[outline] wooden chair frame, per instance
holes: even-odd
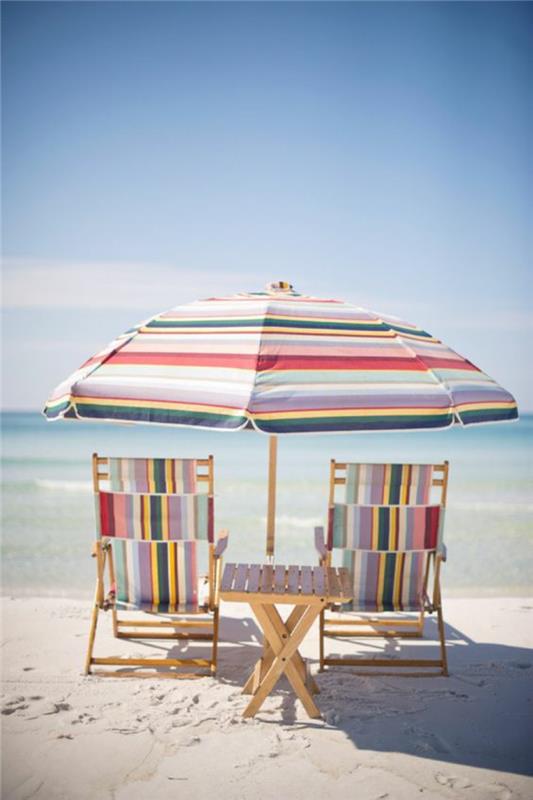
[[[376,615],[354,612],[358,616],[342,619],[343,612],[338,607],[337,616],[328,616],[326,608],[321,614],[319,621],[319,672],[330,666],[347,666],[362,667],[369,670],[366,674],[391,674],[380,670],[391,668],[411,668],[409,672],[403,670],[398,674],[424,676],[449,675],[448,668],[440,580],[441,565],[446,559],[446,550],[443,545],[441,550],[431,552],[427,564],[423,587],[424,603],[416,617],[406,617],[402,612],[392,616]],[[436,612],[439,637],[440,659],[337,657],[325,655],[324,639],[337,637],[356,638],[376,637],[404,639],[423,638],[425,615]],[[337,486],[346,486],[347,462],[338,462],[331,458],[330,469],[328,511],[332,514]],[[432,487],[440,487],[440,505],[443,510],[446,506],[449,471],[449,461],[433,465]],[[315,528],[315,542],[321,565],[330,565],[332,553],[325,543],[323,527]],[[427,596],[432,571],[432,598]],[[336,607],[330,606],[330,611]]]
[[[126,619],[117,611],[114,592],[115,574],[111,541],[105,537],[94,542],[92,555],[96,560],[97,577],[84,673],[110,677],[202,677],[200,670],[209,670],[211,675],[216,675],[219,627],[219,599],[218,595],[222,568],[222,555],[227,545],[228,531],[221,530],[216,544],[208,542],[208,576],[209,593],[206,607],[186,614],[153,614],[136,610],[156,619]],[[102,610],[111,612],[114,638],[131,640],[146,639],[152,640],[161,639],[180,641],[211,641],[211,658],[161,658],[93,657],[93,652],[99,614]],[[196,460],[196,480],[200,483],[207,483],[207,492],[210,498],[214,496],[214,460],[211,454],[208,458]],[[109,457],[102,457],[95,453],[92,457],[93,488],[96,496],[100,491],[102,482],[109,480]],[[98,666],[167,668],[167,672],[126,672],[92,669],[93,665]],[[183,667],[192,667],[195,671],[186,674],[176,669]],[[106,594],[105,581],[107,571],[109,588]]]

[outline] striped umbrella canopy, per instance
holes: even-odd
[[[133,327],[85,363],[54,390],[43,411],[48,419],[69,418],[174,425],[233,431],[249,427],[271,435],[269,505],[267,525],[268,549],[273,548],[276,440],[277,434],[431,429],[512,420],[519,416],[514,398],[485,373],[429,333],[412,324],[340,301],[300,295],[286,281],[270,284],[265,291],[208,299],[172,308]]]

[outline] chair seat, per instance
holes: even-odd
[[[343,611],[349,611],[365,613],[400,612],[422,612],[424,605],[423,600],[404,603],[384,603],[380,605],[373,599],[365,600],[360,600],[339,607]]]
[[[203,575],[198,578],[196,595],[198,602],[189,602],[184,604],[163,602],[156,604],[148,602],[149,601],[138,603],[122,600],[118,597],[115,602],[116,610],[142,611],[150,613],[189,614],[207,613],[209,606],[209,585],[207,576]]]

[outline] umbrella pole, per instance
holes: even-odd
[[[275,527],[276,499],[276,483],[277,461],[277,436],[269,436],[269,459],[268,482],[267,530],[267,537],[266,554],[272,560],[274,553]]]

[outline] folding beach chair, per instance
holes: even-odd
[[[446,556],[442,535],[448,479],[448,461],[441,464],[371,464],[339,463],[332,459],[330,470],[329,506],[327,536],[324,541],[324,528],[315,528],[315,542],[322,564],[330,564],[333,550],[340,549],[344,566],[349,569],[353,583],[353,601],[332,614],[325,610],[320,617],[320,671],[326,666],[347,665],[369,668],[409,667],[423,670],[420,674],[448,674],[440,584],[440,567]],[[324,655],[324,640],[328,637],[354,637],[419,638],[423,636],[425,614],[434,612],[437,616],[440,645],[440,659],[337,657]],[[335,502],[336,488],[344,486],[342,502]],[[431,579],[432,586],[431,598],[427,595]],[[432,502],[433,492],[438,497]]]
[[[216,547],[214,541],[214,464],[212,456],[197,460],[124,458],[100,457],[93,454],[93,481],[95,496],[97,536],[93,552],[96,559],[97,575],[95,598],[91,621],[85,673],[93,672],[92,665],[131,667],[169,668],[188,667],[216,673],[219,611],[218,590],[222,567],[221,556],[227,545],[227,531],[221,531]],[[92,654],[100,610],[111,611],[114,636],[120,639],[172,639],[178,642],[196,640],[211,642],[210,658],[126,658],[120,657],[94,658]],[[198,578],[198,548],[204,548],[208,576]],[[135,618],[126,618],[124,611],[146,612]],[[165,675],[176,677],[181,673],[171,668]],[[133,674],[114,671],[97,674]],[[109,583],[107,592],[104,584],[107,571]],[[201,484],[207,491],[200,491]]]

